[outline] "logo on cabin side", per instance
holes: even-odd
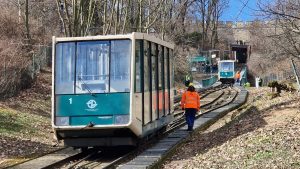
[[[87,105],[90,109],[94,109],[97,105],[97,102],[94,100],[90,100],[86,103]]]

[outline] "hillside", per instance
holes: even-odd
[[[260,89],[250,89],[250,96],[246,104],[241,108],[230,113],[209,128],[205,131],[194,132],[192,137],[176,150],[174,155],[166,161],[163,168],[300,168],[300,138],[299,134],[300,128],[300,97],[295,93],[284,93],[279,97],[271,99],[269,87]]]
[[[53,135],[51,127],[51,73],[49,70],[45,70],[38,75],[37,80],[33,87],[21,92],[18,96],[5,100],[0,101],[0,147],[1,151],[0,156],[0,168],[19,162],[24,161],[56,149],[58,148],[52,146],[56,144]]]

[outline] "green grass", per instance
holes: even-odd
[[[259,152],[254,155],[254,159],[257,160],[261,160],[265,159],[272,158],[273,154],[273,152],[269,151],[261,151],[263,152]]]
[[[44,135],[40,129],[41,126],[47,124],[49,125],[50,121],[50,119],[45,117],[33,114],[26,112],[22,112],[15,110],[7,108],[0,108],[0,135],[11,137],[21,136],[27,138],[29,138],[33,136],[40,136]]]
[[[264,136],[260,135],[256,135],[258,136],[253,137],[247,141],[249,144],[254,144],[255,146],[259,146],[263,145],[270,144],[273,142],[273,137],[270,135],[262,135]]]

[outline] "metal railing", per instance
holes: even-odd
[[[240,84],[243,85],[246,83],[247,83],[247,67],[245,66],[243,66],[240,74]]]
[[[211,77],[207,79],[203,79],[200,83],[202,84],[202,87],[206,88],[204,87],[208,87],[214,84],[214,82],[215,84],[218,79],[218,77],[216,76],[211,76]]]

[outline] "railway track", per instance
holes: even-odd
[[[91,169],[89,168],[98,169],[109,168],[110,166],[120,160],[129,156],[133,150],[128,149],[123,147],[124,148],[119,148],[118,151],[106,149],[106,150],[95,149],[91,149],[89,153],[88,153],[83,157],[79,159],[73,159],[73,161],[69,161],[68,163],[57,165],[53,165],[46,168],[50,168],[69,169]]]
[[[149,148],[137,156],[133,159],[124,164],[118,166],[117,168],[120,169],[145,168],[160,168],[160,164],[162,164],[163,160],[175,150],[177,146],[181,145],[189,136],[192,133],[186,132],[187,125],[184,125],[166,136],[160,140],[153,146]],[[248,93],[247,91],[239,86],[236,86],[234,90],[229,90],[224,93],[221,98],[217,100],[212,104],[206,106],[205,109],[210,109],[204,113],[198,114],[198,118],[195,121],[194,128],[197,130],[204,130],[216,121],[227,113],[237,108],[242,105],[246,101]]]
[[[139,148],[127,148],[129,147],[118,148],[118,151],[110,149],[98,149],[94,148],[74,155],[51,164],[39,168],[49,169],[47,168],[68,169],[73,169],[82,168],[87,169],[114,168],[119,164],[133,158],[142,152],[147,148],[154,145],[157,141],[157,136],[156,139],[152,139],[150,142],[145,144]],[[219,108],[232,102],[237,95],[239,91],[232,89],[222,85],[217,87],[209,89],[205,91],[198,91],[201,95],[201,109],[196,116],[201,117],[207,113]],[[160,137],[164,136],[181,127],[185,124],[185,119],[183,110],[178,110],[178,102],[175,106],[175,121],[169,125],[166,131],[164,131]]]
[[[219,108],[233,101],[233,100],[236,96],[238,93],[237,91],[229,88],[222,88],[222,90],[217,90],[213,92],[208,93],[204,98],[202,96],[201,101],[201,111],[200,111],[196,114],[196,118],[200,117],[202,115],[211,111]],[[173,123],[170,124],[170,129],[166,132],[169,132],[175,129],[180,127],[185,124],[185,120],[184,111],[180,110],[176,110],[178,111],[175,111],[175,118],[176,118]]]

